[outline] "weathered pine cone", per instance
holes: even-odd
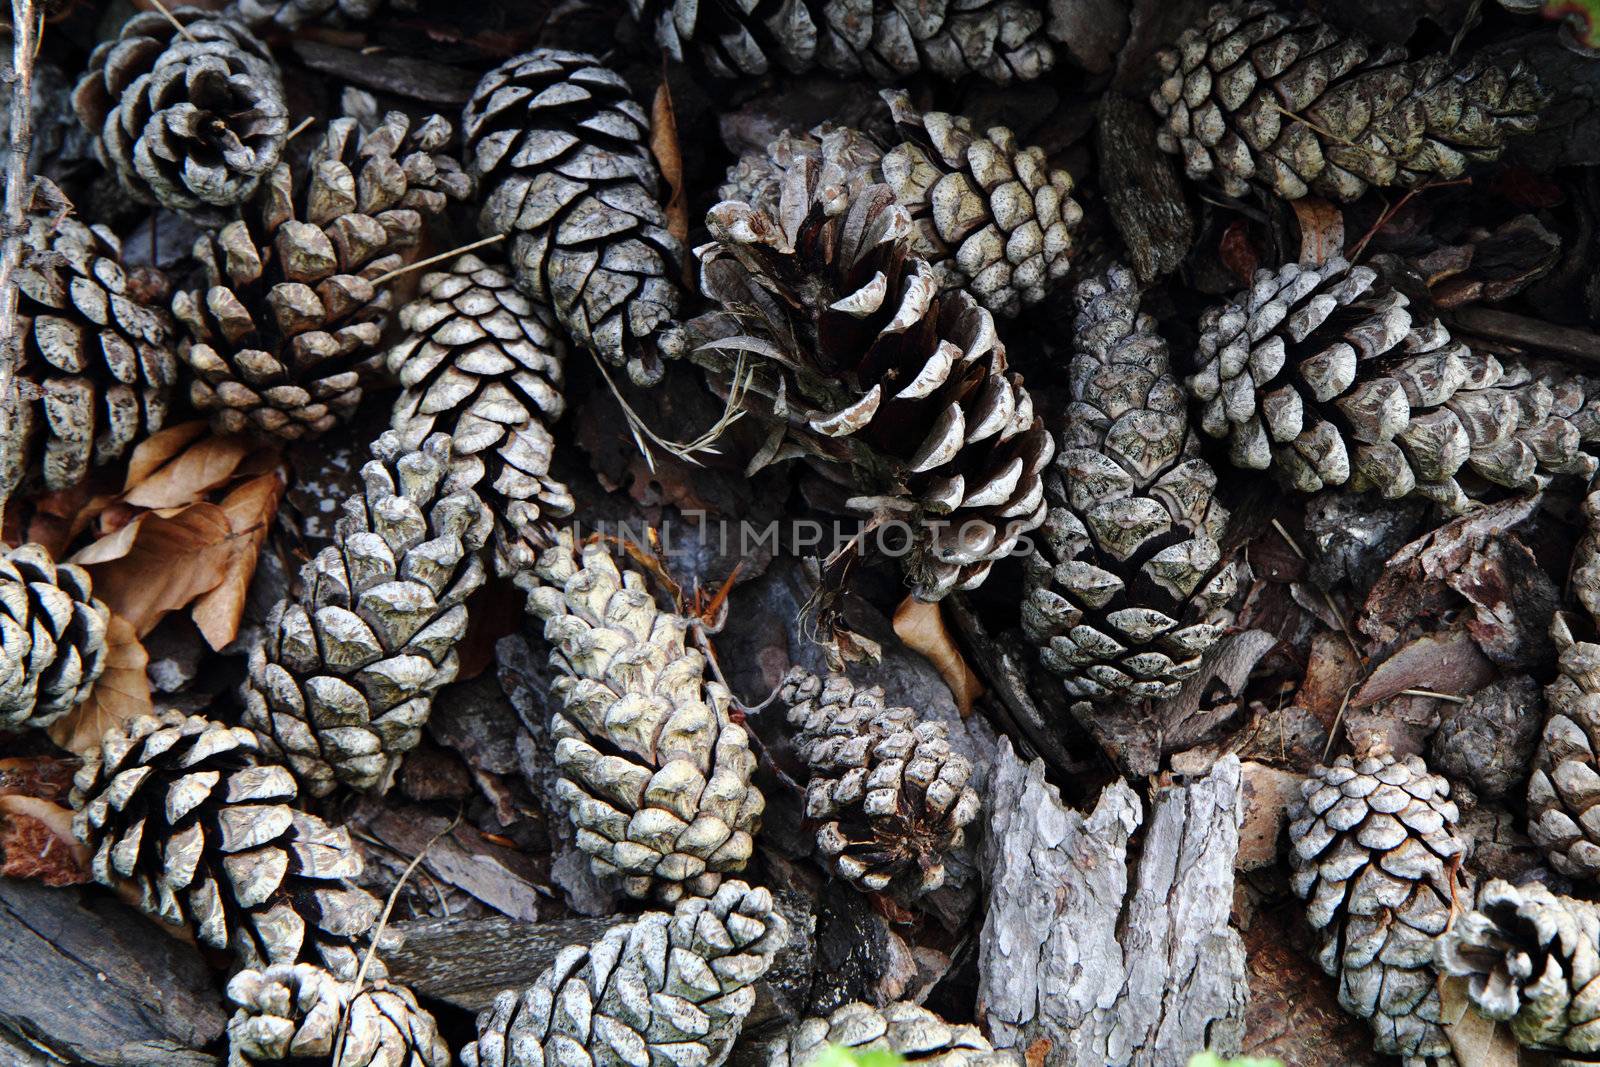
[[[156,306],[121,266],[121,245],[104,227],[90,227],[69,216],[73,206],[49,179],[35,177],[17,273],[17,327],[21,345],[16,374],[26,385],[13,430],[0,442],[0,501],[7,487],[21,485],[55,491],[76,486],[94,466],[121,458],[132,444],[163,426],[176,373],[172,322],[164,307]]]
[[[912,251],[930,262],[942,288],[963,288],[994,315],[1011,316],[1045,298],[1052,284],[1065,278],[1071,266],[1072,231],[1083,217],[1067,170],[1050,168],[1041,148],[1019,146],[1011,130],[997,125],[980,135],[966,117],[939,112],[919,112],[902,90],[884,90],[882,94],[905,141],[886,149],[858,131],[824,125],[801,137],[786,133],[770,144],[765,153],[745,155],[719,193],[776,216],[783,173],[800,166],[820,170],[823,184],[859,191],[875,183],[887,184],[914,219]]]
[[[860,1002],[846,1003],[827,1016],[806,1018],[795,1025],[786,1035],[768,1045],[767,1067],[807,1067],[829,1047],[838,1046],[858,1052],[889,1052],[921,1067],[1022,1067],[1024,1060],[1019,1050],[996,1050],[975,1025],[952,1025],[925,1008],[908,1001],[897,1001],[879,1008]]]
[[[505,991],[477,1018],[478,1038],[461,1052],[463,1067],[600,1067],[607,1064],[721,1066],[755,1000],[754,986],[789,939],[789,929],[768,890],[726,880],[708,897],[690,897],[679,901],[672,912],[650,912],[610,929],[593,945],[566,947],[529,987],[520,993]]]
[[[1415,494],[1456,511],[1491,488],[1518,491],[1542,487],[1555,475],[1593,476],[1597,461],[1580,447],[1597,433],[1582,378],[1564,371],[1535,374],[1531,367],[1470,350],[1439,323],[1415,321],[1406,297],[1381,280],[1374,270],[1335,257],[1321,267],[1285,266],[1257,271],[1253,286],[1202,316],[1196,373],[1187,380],[1206,434],[1228,440],[1231,462],[1246,469],[1272,470],[1291,488],[1305,493],[1341,486],[1395,498]]]
[[[549,427],[564,414],[563,377],[566,348],[544,308],[516,290],[507,274],[472,255],[461,256],[444,271],[424,275],[417,294],[397,315],[405,336],[387,355],[388,368],[405,388],[394,404],[392,424],[406,447],[417,447],[435,430],[450,434],[453,483],[473,486],[496,515],[496,559],[502,570],[517,571],[533,563],[540,518],[569,515],[575,506],[569,489],[549,472],[555,446]]]
[[[1600,1048],[1600,917],[1600,908],[1593,903],[1555,894],[1538,882],[1517,886],[1499,879],[1488,882],[1480,891],[1476,909],[1458,918],[1436,947],[1437,965],[1443,974],[1468,978],[1467,993],[1473,1008],[1492,1020],[1509,1022],[1512,1036],[1524,1047],[1582,1054],[1562,1064],[1593,1063]]]
[[[1573,551],[1569,588],[1594,625],[1600,626],[1600,485],[1592,485],[1580,508],[1584,528]]]
[[[1404,50],[1327,24],[1309,12],[1289,13],[1270,2],[1251,0],[1213,6],[1202,25],[1185,31],[1174,46],[1157,54],[1165,78],[1150,100],[1163,121],[1157,142],[1163,150],[1182,155],[1191,178],[1216,181],[1229,195],[1242,196],[1254,185],[1290,200],[1314,194],[1348,202],[1372,186],[1409,188],[1431,181],[1455,179],[1473,165],[1496,160],[1509,136],[1534,129],[1543,100],[1535,77],[1520,65],[1506,70],[1481,57],[1438,54],[1408,61]]]
[[[811,773],[806,785],[806,817],[818,823],[817,849],[837,874],[867,892],[890,890],[909,898],[939,888],[945,881],[944,857],[964,842],[964,829],[979,814],[980,800],[968,783],[974,771],[969,760],[951,749],[945,723],[919,720],[912,708],[886,707],[881,688],[856,688],[847,678],[834,674],[825,681],[800,668],[792,668],[780,689],[798,753]]]
[[[352,117],[333,119],[301,175],[282,163],[268,176],[243,217],[196,241],[194,253],[204,268],[207,288],[176,293],[171,306],[187,332],[179,353],[194,373],[190,398],[220,433],[250,433],[271,439],[300,440],[318,436],[349,417],[361,399],[363,380],[384,366],[379,341],[393,299],[388,289],[373,282],[414,259],[426,220],[441,213],[449,200],[469,196],[471,182],[444,150],[453,135],[450,123],[436,115],[414,128],[404,114],[391,111],[375,129],[362,131]]]
[[[246,24],[258,32],[280,31],[291,32],[307,25],[345,26],[365,22],[388,8],[415,9],[416,3],[403,0],[237,0],[226,9],[228,16]]]
[[[251,652],[244,721],[277,747],[311,795],[324,796],[339,783],[361,791],[386,791],[403,754],[417,746],[436,691],[456,677],[458,646],[468,625],[465,601],[486,577],[479,551],[488,539],[493,517],[473,490],[452,484],[450,437],[436,433],[416,449],[405,449],[394,431],[387,431],[372,446],[373,458],[361,469],[364,491],[345,500],[334,544],[325,548],[301,570],[301,594],[281,600],[268,614],[266,639]]]
[[[1600,771],[1600,644],[1574,639],[1566,618],[1558,612],[1552,620],[1551,635],[1558,651],[1559,676],[1546,689],[1547,711],[1528,784],[1527,804],[1530,835],[1556,870],[1571,878],[1587,880],[1600,879]]]
[[[715,205],[706,219],[714,241],[700,248],[703,291],[722,308],[697,318],[673,343],[692,348],[723,391],[740,393],[742,403],[854,492],[848,506],[878,518],[909,524],[912,544],[904,562],[908,582],[919,599],[937,600],[956,589],[973,589],[1046,515],[1041,478],[1054,447],[1019,376],[1011,373],[991,316],[963,291],[940,291],[930,264],[912,254],[912,220],[888,186],[872,185],[852,196],[823,184],[816,168],[801,167],[784,174],[779,218],[732,200]]]
[[[1384,755],[1353,760],[1347,756],[1313,770],[1289,810],[1291,886],[1307,905],[1307,919],[1320,940],[1318,964],[1338,982],[1338,1003],[1351,1014],[1367,1019],[1374,1032],[1377,1052],[1418,1059],[1451,1054],[1433,960],[1435,939],[1450,926],[1458,900],[1466,900],[1469,891],[1460,865],[1465,845],[1454,829],[1459,815],[1444,778],[1429,773],[1421,758]]]
[[[702,0],[628,0],[636,19],[655,32],[658,43],[674,60],[692,59],[716,77],[745,80],[781,70],[798,73],[817,68],[846,76],[866,75],[882,82],[896,82],[922,71],[953,81],[974,73],[999,84],[1035,79],[1053,67],[1056,54],[1045,34],[1045,5],[1035,0],[967,0],[959,4],[908,5],[886,0]]]
[[[1220,544],[1229,516],[1215,497],[1217,479],[1188,426],[1185,395],[1171,372],[1167,347],[1149,316],[1140,313],[1138,284],[1128,269],[1118,266],[1080,285],[1068,380],[1071,395],[1053,471],[1045,483],[1049,511],[1026,564],[1021,622],[1046,667],[1061,678],[1077,713],[1101,702],[1173,697],[1232,619],[1228,606],[1243,572],[1243,564],[1224,557]]]
[[[538,49],[506,62],[483,77],[462,115],[467,160],[484,193],[479,223],[485,234],[511,234],[510,259],[518,284],[536,300],[549,305],[572,339],[614,366],[626,366],[633,382],[649,385],[661,379],[662,369],[653,334],[679,313],[681,245],[669,232],[659,196],[660,174],[647,146],[650,124],[621,77],[588,54]]]
[[[37,544],[27,544],[0,552],[0,731],[47,727],[88,697],[105,664],[109,609],[93,596],[89,573],[74,565],[54,563],[46,549]]]
[[[170,711],[126,722],[108,731],[100,745],[86,754],[71,795],[76,835],[94,852],[92,870],[97,882],[129,886],[142,909],[159,920],[186,928],[204,945],[232,949],[247,968],[300,961],[318,963],[346,979],[353,978],[382,905],[374,896],[346,884],[362,872],[362,859],[346,832],[296,808],[297,788],[287,768],[263,759],[257,735],[248,729]]]
[[[130,193],[144,201],[220,219],[227,209],[246,201],[280,162],[290,125],[280,73],[268,50],[243,24],[197,7],[179,7],[171,12],[136,13],[123,26],[117,38],[96,46],[72,99],[81,123],[96,137],[100,158]]]
[[[296,963],[241,970],[228,981],[227,996],[237,1009],[228,1024],[229,1067],[282,1062],[332,1064],[332,1056],[344,1041],[336,1067],[449,1067],[453,1059],[432,1015],[420,1006],[410,990],[381,980],[358,989],[353,981],[341,981],[327,970],[314,964]]]
[[[742,870],[750,856],[765,799],[751,780],[756,766],[745,729],[730,718],[731,693],[708,677],[704,655],[687,645],[688,620],[658,608],[640,572],[620,569],[601,544],[591,543],[578,550],[569,531],[563,530],[531,570],[516,577],[529,591],[528,612],[543,621],[553,664],[564,673],[552,686],[560,704],[551,717],[559,793],[577,830],[577,845],[589,855],[596,874],[619,877],[625,891],[635,897],[655,896],[665,901],[715,892],[725,874]]]

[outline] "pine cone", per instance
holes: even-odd
[[[466,254],[444,271],[424,275],[416,296],[397,316],[406,337],[387,353],[389,371],[405,386],[394,407],[392,424],[406,447],[414,448],[436,430],[448,433],[452,441],[452,482],[473,486],[498,518],[497,557],[504,569],[516,571],[533,563],[536,525],[543,516],[569,516],[575,506],[569,489],[549,473],[555,446],[548,427],[562,416],[565,406],[562,390],[566,348],[544,308],[516,291],[506,273]]]
[[[326,795],[338,781],[357,790],[386,791],[402,755],[417,745],[436,691],[456,677],[458,645],[467,627],[466,598],[484,582],[484,567],[477,553],[486,542],[493,519],[474,491],[452,484],[450,439],[436,433],[415,450],[405,450],[392,430],[372,444],[373,459],[362,468],[363,492],[344,501],[335,544],[323,549],[301,572],[302,596],[280,601],[268,615],[266,639],[251,652],[244,721],[276,745],[312,796]]]
[[[724,201],[706,219],[714,241],[700,248],[703,291],[722,308],[695,321],[675,343],[692,347],[725,391],[738,392],[745,407],[770,421],[857,491],[849,505],[876,517],[909,521],[913,543],[904,565],[915,595],[927,601],[981,584],[990,568],[1045,518],[1041,475],[1054,449],[1019,375],[1010,373],[992,318],[963,291],[940,292],[929,263],[912,255],[912,221],[887,186],[871,186],[853,196],[823,184],[811,168],[797,168],[784,176],[783,217],[777,219],[738,201]],[[754,367],[748,386],[743,386],[745,366]]]
[[[419,1006],[411,990],[382,981],[358,990],[353,981],[340,981],[326,969],[302,962],[241,971],[228,980],[227,997],[238,1007],[228,1024],[229,1067],[243,1067],[286,1060],[329,1064],[340,1045],[341,1019],[349,1018],[337,1067],[449,1067],[453,1060],[431,1014]]]
[[[1593,981],[1600,968],[1600,908],[1590,902],[1557,895],[1535,881],[1518,887],[1499,879],[1488,882],[1480,892],[1476,909],[1464,915],[1440,938],[1435,952],[1439,968],[1444,974],[1468,978],[1468,996],[1475,1010],[1495,1021],[1509,1021],[1512,1035],[1521,1046],[1588,1054],[1562,1064],[1593,1063],[1593,1053],[1600,1051],[1600,1009],[1595,1002]]]
[[[670,903],[685,894],[706,895],[716,890],[724,874],[744,869],[765,801],[751,779],[756,766],[745,729],[730,718],[731,693],[707,676],[703,654],[685,645],[689,622],[658,608],[639,572],[621,571],[600,544],[586,544],[580,554],[569,531],[562,530],[531,571],[517,576],[529,591],[528,612],[543,621],[553,664],[565,673],[552,687],[561,704],[551,718],[561,797],[577,830],[577,842],[599,876],[619,875],[625,891],[636,898],[653,894]]]
[[[1546,688],[1547,711],[1528,784],[1527,803],[1530,835],[1557,871],[1571,878],[1600,879],[1600,799],[1600,789],[1595,786],[1600,766],[1596,753],[1600,746],[1600,644],[1575,640],[1565,617],[1558,613],[1551,622],[1551,636],[1558,650],[1559,677]]]
[[[292,32],[305,26],[320,25],[339,27],[366,22],[388,8],[414,9],[416,5],[399,0],[324,0],[236,0],[227,9],[228,16],[246,24],[257,32]]]
[[[87,698],[104,668],[109,609],[93,596],[89,573],[72,564],[55,564],[46,549],[37,544],[28,544],[0,552],[0,731],[46,727]]]
[[[913,218],[912,251],[930,262],[943,289],[963,288],[995,315],[1012,316],[1045,298],[1052,284],[1064,278],[1070,269],[1071,232],[1083,215],[1072,195],[1073,181],[1065,169],[1050,169],[1042,148],[1019,146],[1010,128],[996,126],[980,136],[966,117],[939,112],[918,112],[902,90],[882,91],[904,141],[886,150],[862,132],[824,124],[803,137],[784,133],[763,153],[743,157],[720,192],[721,199],[739,199],[776,217],[783,173],[798,167],[818,169],[823,183],[862,192],[869,184],[886,183]]]
[[[636,19],[647,28],[653,27],[660,47],[676,60],[694,59],[716,78],[751,79],[779,70],[798,73],[818,68],[849,77],[864,74],[882,83],[896,82],[922,71],[953,81],[975,73],[999,84],[1036,79],[1053,66],[1056,54],[1045,34],[1045,5],[1037,0],[967,0],[960,4],[909,5],[888,0],[628,0]]]
[[[1437,322],[1415,322],[1406,297],[1379,279],[1374,271],[1336,257],[1321,267],[1285,266],[1257,271],[1252,287],[1202,316],[1197,371],[1187,382],[1200,407],[1200,425],[1212,437],[1228,437],[1232,462],[1247,469],[1272,469],[1289,487],[1305,493],[1339,485],[1396,498],[1414,493],[1454,511],[1466,508],[1470,494],[1459,478],[1471,474],[1491,486],[1517,491],[1543,487],[1555,474],[1594,475],[1597,460],[1580,449],[1596,430],[1586,413],[1585,380],[1564,370],[1536,374],[1529,366],[1473,352]]]
[[[125,23],[117,38],[97,45],[72,97],[79,119],[97,139],[99,157],[130,193],[142,201],[216,218],[248,199],[279,163],[290,128],[280,73],[267,48],[240,23],[196,7],[179,7],[170,14],[151,12],[136,14]]]
[[[1468,888],[1459,866],[1465,844],[1455,831],[1459,810],[1448,798],[1450,786],[1414,756],[1399,760],[1388,754],[1353,761],[1348,755],[1314,769],[1289,811],[1291,886],[1307,904],[1307,919],[1320,938],[1319,965],[1339,982],[1338,1001],[1347,1012],[1370,1021],[1378,1052],[1409,1057],[1449,1056],[1452,1047],[1442,1028],[1443,1010],[1432,964],[1435,939],[1449,927],[1457,899],[1466,899]]]
[[[264,760],[256,733],[170,710],[158,716],[144,716],[115,727],[85,756],[71,795],[76,835],[94,852],[92,874],[104,885],[128,884],[145,912],[160,920],[189,929],[203,945],[233,949],[246,967],[303,961],[322,963],[343,977],[352,978],[359,964],[358,950],[378,919],[381,903],[365,891],[345,886],[362,872],[362,860],[346,830],[329,827],[317,817],[295,809],[297,787],[287,768]]]
[[[1460,176],[1472,165],[1495,161],[1509,136],[1533,130],[1544,100],[1534,75],[1519,65],[1506,70],[1479,56],[1462,58],[1441,54],[1408,61],[1404,50],[1328,25],[1310,13],[1283,13],[1273,3],[1254,0],[1213,6],[1201,27],[1189,29],[1156,59],[1166,78],[1150,99],[1163,121],[1157,142],[1164,151],[1182,155],[1190,178],[1216,181],[1228,195],[1244,196],[1253,184],[1291,201],[1312,193],[1341,201],[1355,200],[1371,186],[1407,188]]]
[[[768,1045],[768,1067],[806,1067],[832,1045],[862,1052],[891,1052],[908,1062],[929,1067],[1022,1067],[1024,1060],[1018,1050],[996,1050],[975,1025],[951,1025],[930,1011],[910,1001],[897,1001],[879,1008],[860,1002],[846,1003],[826,1017],[809,1017],[796,1024],[786,1036]]]
[[[334,119],[299,177],[284,163],[275,168],[241,218],[198,240],[193,253],[205,269],[207,288],[177,293],[172,309],[188,332],[179,353],[195,373],[190,398],[220,433],[246,433],[296,441],[318,436],[349,417],[361,399],[362,381],[384,365],[378,343],[393,297],[373,280],[414,260],[425,219],[440,214],[449,200],[469,196],[471,183],[444,150],[453,135],[450,123],[436,114],[414,129],[404,114],[392,111],[376,129],[361,132],[353,118]]]
[[[469,168],[485,190],[479,226],[487,234],[512,234],[510,259],[519,285],[539,302],[548,304],[571,337],[614,366],[626,366],[633,381],[647,385],[660,380],[662,370],[652,334],[679,313],[682,246],[666,229],[665,213],[658,198],[659,173],[647,146],[650,124],[621,77],[588,54],[538,49],[508,61],[482,78],[462,116]]]
[[[1118,266],[1078,287],[1072,355],[1067,372],[1072,401],[1067,410],[1054,474],[1046,480],[1047,518],[1026,565],[1022,625],[1048,669],[1060,676],[1079,713],[1096,703],[1173,697],[1232,619],[1228,604],[1237,589],[1244,565],[1225,558],[1219,543],[1229,515],[1215,498],[1217,479],[1187,425],[1185,396],[1171,372],[1167,347],[1149,316],[1140,313],[1138,283],[1128,269]]]
[[[939,888],[945,881],[944,857],[963,843],[965,827],[979,814],[979,796],[968,784],[973,770],[969,760],[951,749],[945,723],[920,720],[909,707],[886,708],[881,688],[858,689],[846,678],[835,674],[825,681],[800,668],[791,668],[779,695],[789,705],[788,722],[796,729],[795,744],[811,775],[806,787],[806,818],[818,822],[817,847],[837,874],[868,893],[890,889],[909,898]]]
[[[49,179],[35,177],[17,274],[17,326],[22,348],[17,373],[35,399],[17,405],[17,424],[0,445],[0,502],[8,486],[41,484],[50,492],[74,487],[96,466],[121,458],[133,443],[162,427],[176,373],[172,322],[165,309],[146,303],[141,288],[121,267],[121,244],[108,229],[88,226],[69,216],[73,206]]]
[[[672,913],[650,912],[606,931],[593,945],[567,947],[521,995],[505,990],[477,1019],[478,1039],[462,1051],[462,1067],[588,1067],[607,1064],[675,1064],[717,1067],[724,1062],[755,999],[754,983],[770,968],[774,956],[789,940],[789,928],[766,889],[727,880],[710,896],[681,899]]]

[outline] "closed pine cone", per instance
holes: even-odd
[[[964,829],[980,812],[979,796],[968,784],[974,770],[969,760],[951,749],[945,723],[919,720],[912,708],[886,707],[881,688],[856,688],[847,678],[834,674],[825,681],[800,668],[791,668],[779,696],[789,706],[788,721],[796,730],[795,745],[811,774],[806,786],[806,817],[818,823],[817,848],[837,874],[866,891],[892,890],[909,898],[939,888],[945,881],[944,858],[964,842]]]
[[[178,7],[170,13],[148,11],[131,16],[115,39],[97,45],[74,93],[74,108],[85,127],[94,135],[101,160],[128,191],[143,201],[218,219],[250,197],[281,160],[289,127],[280,72],[269,51],[243,24],[197,7]]]
[[[1022,1067],[1025,1061],[1019,1050],[996,1050],[975,1025],[952,1025],[927,1009],[909,1001],[897,1001],[879,1008],[863,1002],[846,1003],[825,1017],[803,1018],[786,1035],[768,1045],[767,1067],[807,1067],[833,1045],[861,1053],[890,1052],[919,1067]]]
[[[1479,56],[1434,55],[1407,61],[1405,50],[1326,24],[1309,12],[1288,13],[1269,2],[1244,0],[1214,6],[1200,26],[1190,29],[1156,58],[1166,78],[1150,100],[1163,121],[1157,143],[1166,151],[1182,155],[1190,178],[1215,181],[1230,195],[1241,196],[1256,185],[1288,200],[1314,194],[1345,201],[1356,199],[1371,186],[1409,188],[1458,177],[1473,165],[1497,160],[1507,138],[1534,129],[1543,100],[1535,77],[1520,65],[1506,70]]]
[[[745,80],[780,71],[799,73],[816,68],[847,76],[864,74],[881,82],[896,82],[923,71],[952,81],[974,73],[998,84],[1035,79],[1053,67],[1055,52],[1045,33],[1045,6],[1037,0],[967,0],[960,4],[909,5],[882,0],[628,0],[636,19],[655,32],[659,45],[676,60],[694,59],[715,77]]]
[[[288,769],[264,758],[255,732],[172,711],[132,720],[109,730],[99,745],[86,754],[72,791],[75,833],[94,853],[92,873],[101,884],[130,886],[142,909],[159,920],[186,928],[205,946],[232,949],[247,968],[300,961],[317,963],[352,979],[382,906],[366,891],[345,886],[362,872],[362,860],[347,834],[296,808],[298,790]]]
[[[575,506],[569,489],[549,472],[555,446],[549,427],[564,414],[563,377],[567,350],[546,310],[516,290],[504,271],[466,254],[442,271],[423,276],[416,296],[397,315],[405,337],[387,353],[388,368],[405,388],[394,404],[392,424],[407,447],[415,447],[436,430],[451,435],[453,482],[474,487],[498,518],[496,558],[502,569],[516,571],[532,564],[540,519],[570,515]]]
[[[1449,927],[1459,900],[1466,901],[1469,891],[1460,867],[1465,846],[1455,829],[1459,814],[1446,779],[1430,773],[1419,757],[1399,759],[1387,754],[1357,759],[1341,756],[1330,766],[1318,766],[1302,784],[1302,796],[1289,807],[1291,887],[1307,904],[1307,919],[1319,938],[1318,962],[1338,983],[1338,1002],[1349,1013],[1368,1020],[1374,1032],[1377,1052],[1402,1056],[1408,1064],[1421,1064],[1426,1057],[1451,1057],[1451,1044],[1442,1027],[1445,1017],[1433,964],[1435,941]]]
[[[55,564],[44,547],[31,543],[0,552],[0,731],[46,727],[88,698],[105,665],[109,609],[93,595],[89,573],[72,564]]]
[[[1229,515],[1215,498],[1217,479],[1188,426],[1185,396],[1171,372],[1167,348],[1150,317],[1139,312],[1140,293],[1131,271],[1119,266],[1079,286],[1072,352],[1067,375],[1071,394],[1053,474],[1045,483],[1049,512],[1026,565],[1022,625],[1049,670],[1060,676],[1078,714],[1102,702],[1172,698],[1232,619],[1228,605],[1238,586],[1244,565],[1225,557],[1220,545]]]
[[[480,552],[488,538],[493,518],[473,489],[452,483],[450,438],[436,433],[415,449],[405,449],[395,431],[387,431],[372,446],[373,458],[360,470],[364,489],[344,501],[335,541],[301,569],[301,595],[280,600],[268,616],[266,639],[251,652],[244,721],[276,746],[311,795],[324,796],[340,783],[357,790],[385,792],[403,755],[418,744],[438,689],[456,677],[457,648],[467,628],[466,598],[485,581]]]
[[[1416,494],[1455,511],[1493,488],[1520,491],[1543,487],[1555,475],[1593,476],[1597,460],[1581,448],[1596,432],[1584,379],[1565,370],[1542,371],[1471,350],[1439,324],[1415,319],[1406,299],[1371,270],[1336,257],[1320,267],[1285,266],[1257,271],[1252,287],[1202,315],[1197,372],[1187,380],[1206,434],[1228,440],[1231,462],[1246,469],[1271,469],[1291,488],[1306,493],[1332,487],[1377,491],[1390,499]]]
[[[228,981],[227,997],[237,1008],[228,1025],[229,1067],[242,1067],[284,1061],[330,1063],[335,1050],[342,1048],[337,1067],[449,1067],[453,1059],[432,1015],[420,1006],[411,990],[382,980],[359,987],[352,981],[342,981],[321,966],[299,963],[241,970]]]
[[[726,880],[709,896],[680,899],[672,912],[649,912],[609,929],[593,945],[565,947],[525,991],[503,991],[477,1019],[478,1039],[462,1050],[462,1067],[599,1067],[622,1064],[721,1067],[755,1001],[755,985],[790,938],[790,929],[768,890]]]
[[[17,404],[17,421],[0,445],[0,502],[7,487],[21,486],[56,491],[77,486],[93,467],[121,458],[135,443],[163,426],[176,373],[173,324],[165,308],[152,305],[121,265],[121,245],[104,227],[91,227],[70,216],[72,205],[49,179],[35,177],[17,274],[17,327],[21,345],[16,374],[33,397]]]
[[[472,184],[443,150],[452,138],[451,124],[437,115],[414,128],[404,114],[391,111],[375,129],[362,131],[352,117],[333,119],[302,174],[280,163],[239,219],[198,240],[193,251],[205,270],[206,287],[176,294],[172,309],[187,331],[179,353],[194,373],[190,398],[220,433],[250,433],[271,439],[302,440],[318,436],[350,417],[361,399],[363,382],[384,366],[379,340],[393,300],[389,289],[373,282],[414,259],[426,220],[441,213],[449,200],[466,198]]]
[[[715,892],[725,874],[742,870],[751,854],[765,799],[751,780],[757,764],[744,728],[729,717],[733,696],[719,683],[708,678],[704,655],[687,645],[689,620],[658,608],[640,572],[620,569],[600,543],[576,546],[570,531],[562,530],[531,571],[516,577],[529,592],[528,613],[544,621],[544,637],[553,647],[550,661],[563,673],[552,686],[559,703],[551,719],[560,796],[577,831],[577,846],[588,854],[597,875],[618,877],[628,895],[672,900]]]
[[[1600,644],[1575,639],[1566,618],[1558,612],[1551,623],[1551,635],[1558,651],[1559,676],[1546,689],[1547,711],[1528,784],[1529,833],[1556,871],[1579,880],[1600,880],[1600,795]]]
[[[877,182],[889,185],[914,220],[913,251],[931,263],[943,288],[963,288],[995,315],[1012,316],[1046,298],[1053,284],[1065,278],[1071,266],[1072,232],[1083,216],[1072,195],[1073,181],[1065,169],[1051,169],[1041,148],[1020,146],[1010,128],[995,126],[980,134],[966,117],[940,112],[919,112],[902,90],[882,91],[903,141],[886,148],[859,131],[822,125],[807,135],[782,134],[763,154],[747,154],[734,169],[719,194],[777,215],[782,173],[797,167],[819,168],[824,183],[859,191]]]
[[[1041,476],[1054,447],[1019,376],[1011,372],[991,315],[961,290],[941,292],[930,264],[913,254],[912,220],[888,186],[872,185],[854,195],[826,183],[814,167],[787,171],[778,218],[736,200],[715,205],[706,219],[714,241],[700,248],[703,291],[721,308],[692,322],[674,344],[690,347],[725,392],[742,372],[751,376],[741,402],[856,494],[848,505],[867,514],[910,524],[912,548],[903,561],[909,583],[918,598],[936,601],[955,589],[973,589],[1046,515]]]
[[[658,381],[663,373],[653,334],[679,313],[682,246],[667,230],[658,170],[647,146],[650,122],[621,77],[592,55],[538,48],[489,72],[479,83],[462,116],[467,160],[484,193],[479,225],[486,235],[511,234],[510,259],[518,284],[536,300],[549,305],[572,339],[614,366],[626,366],[633,382],[647,385]]]

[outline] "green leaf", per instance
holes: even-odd
[[[810,1067],[900,1067],[904,1062],[903,1058],[896,1053],[886,1050],[862,1050],[852,1049],[837,1045],[831,1045],[819,1056],[810,1062]]]
[[[1281,1061],[1274,1059],[1247,1057],[1225,1060],[1210,1050],[1193,1055],[1188,1062],[1188,1067],[1285,1067]]]

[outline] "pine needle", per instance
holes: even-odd
[[[623,413],[633,440],[652,474],[656,472],[655,460],[649,445],[653,444],[674,457],[696,466],[701,465],[696,456],[700,454],[716,455],[720,452],[713,446],[730,427],[747,413],[741,405],[754,376],[753,369],[747,370],[745,354],[741,353],[733,373],[733,383],[720,416],[709,428],[690,441],[684,442],[667,440],[656,433],[623,396],[603,361],[591,350],[590,355]]]
[[[183,38],[194,43],[197,39],[191,34],[183,23],[179,21],[161,0],[150,0],[151,4],[169,21]]]
[[[404,274],[411,272],[504,240],[507,234],[496,234],[437,254],[433,256],[395,269],[372,280],[371,284],[376,287]]]

